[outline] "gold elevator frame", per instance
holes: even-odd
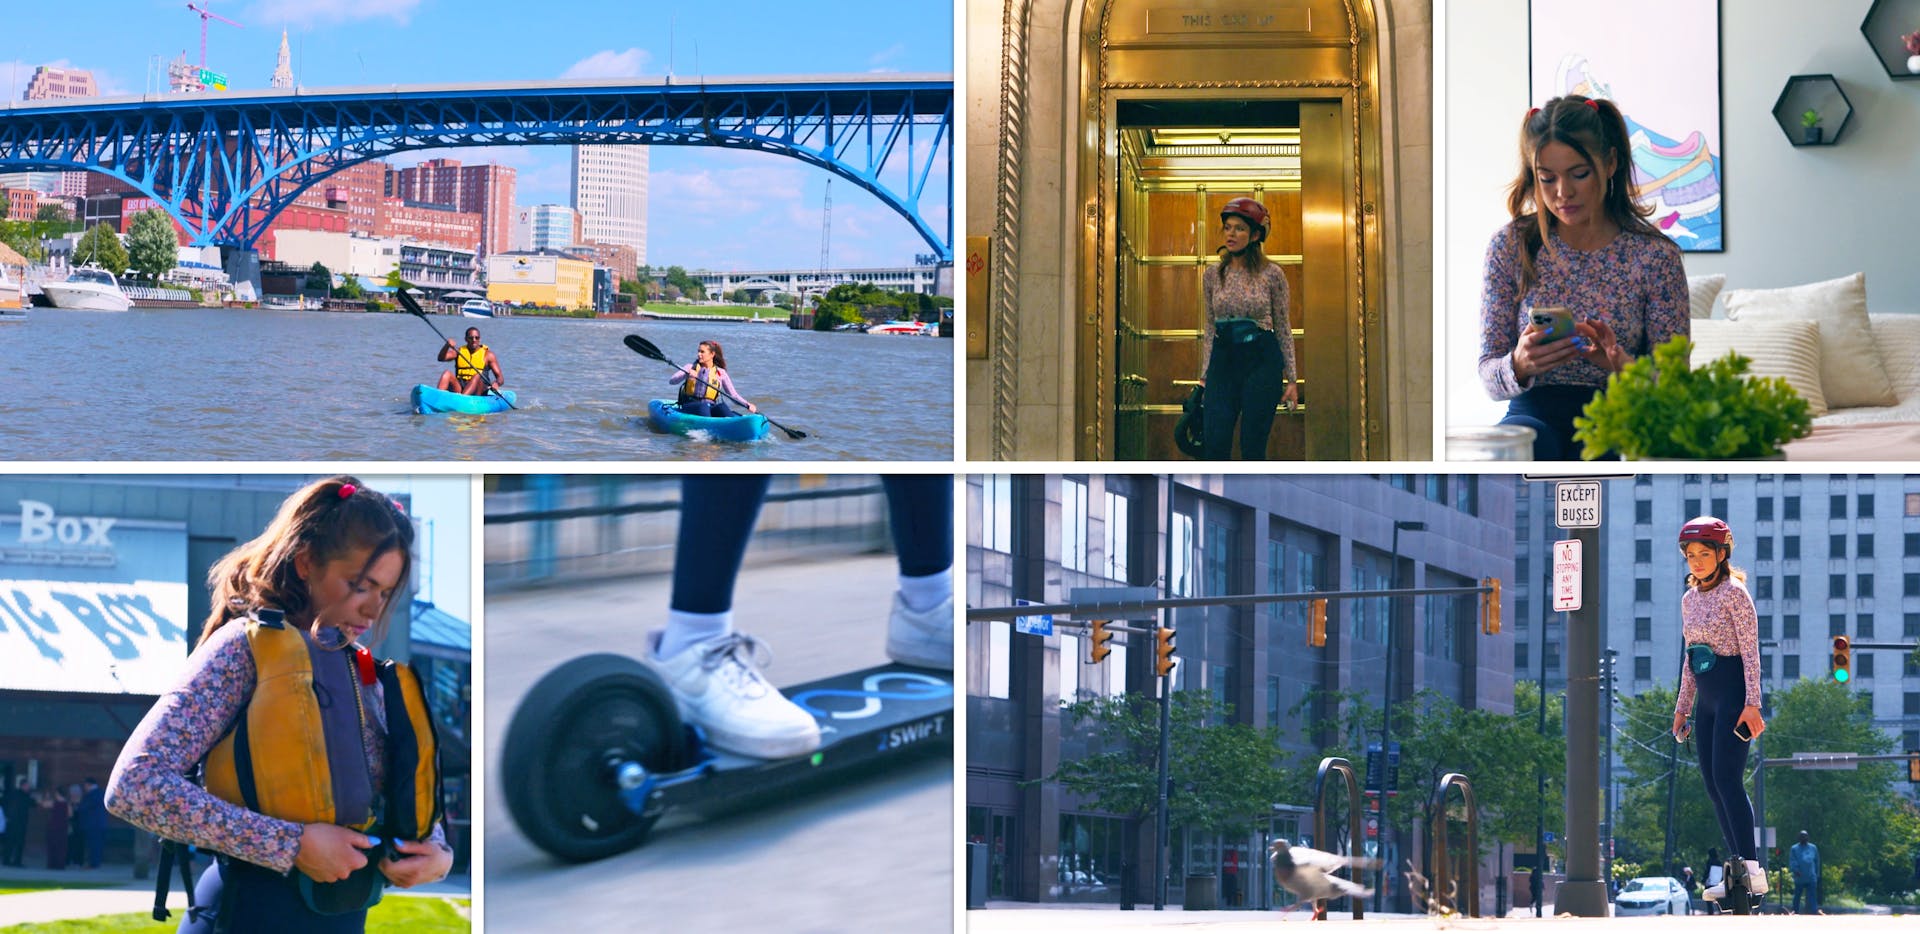
[[[1339,199],[1302,204],[1306,241],[1339,235],[1345,262],[1309,265],[1300,300],[1320,303],[1339,295],[1343,329],[1305,336],[1310,348],[1301,376],[1311,385],[1351,386],[1346,412],[1328,406],[1308,407],[1308,458],[1365,460],[1385,455],[1387,431],[1382,375],[1388,365],[1382,316],[1384,248],[1376,207],[1382,203],[1383,179],[1376,16],[1371,0],[1187,0],[1178,8],[1151,0],[1083,0],[1078,139],[1081,297],[1077,314],[1075,422],[1083,428],[1074,441],[1078,459],[1110,460],[1114,457],[1117,308],[1115,274],[1119,268],[1117,214],[1121,155],[1116,115],[1121,100],[1259,99],[1338,103],[1326,116],[1347,127],[1337,166],[1343,180]],[[1180,16],[1233,21],[1240,29],[1165,28]],[[1302,148],[1303,172],[1334,170],[1336,166],[1306,164],[1313,154]],[[1249,19],[1270,24],[1270,28],[1243,28]]]

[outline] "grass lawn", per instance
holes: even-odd
[[[115,883],[95,882],[70,882],[62,880],[9,880],[0,882],[0,896],[36,892],[70,889],[94,889],[111,887]]]
[[[783,320],[790,314],[786,309],[770,306],[728,305],[688,305],[669,303],[648,303],[641,306],[641,310],[664,314],[706,315],[751,318],[757,313],[764,319]]]
[[[405,932],[466,932],[471,930],[471,921],[453,906],[470,909],[470,900],[465,898],[448,900],[434,897],[389,896],[369,912],[367,934],[401,934]],[[138,913],[107,915],[89,919],[20,925],[0,928],[0,934],[143,934],[172,934],[179,926],[181,913],[177,911],[169,922],[154,922],[148,914]]]

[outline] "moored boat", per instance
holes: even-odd
[[[489,301],[478,299],[465,301],[461,307],[461,312],[464,317],[475,318],[494,318],[494,307]]]
[[[65,282],[44,282],[41,287],[48,300],[57,308],[73,310],[125,311],[132,307],[132,300],[122,291],[116,278],[110,272],[90,264],[74,268]]]

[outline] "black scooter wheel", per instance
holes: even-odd
[[[670,691],[653,672],[637,661],[620,655],[596,654],[571,660],[542,678],[527,694],[513,715],[504,743],[502,770],[509,812],[522,833],[539,848],[560,859],[577,862],[599,859],[642,845],[655,820],[630,810],[620,795],[609,762],[637,761],[650,771],[663,772],[682,767],[687,739]]]

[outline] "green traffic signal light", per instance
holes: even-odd
[[[1844,684],[1850,681],[1851,673],[1851,653],[1850,639],[1844,635],[1836,635],[1832,641],[1831,668],[1833,679],[1838,683]]]
[[[1846,683],[1850,677],[1849,672],[1844,669],[1836,669],[1833,676],[1836,682]]]

